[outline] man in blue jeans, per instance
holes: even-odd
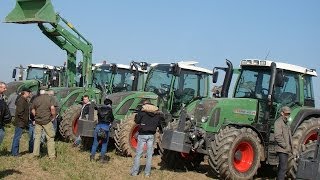
[[[98,113],[98,123],[95,128],[94,135],[94,139],[91,151],[90,160],[90,161],[94,160],[96,151],[99,144],[99,141],[101,141],[101,163],[106,163],[107,161],[105,155],[107,151],[108,142],[109,136],[109,129],[114,119],[113,113],[112,110],[112,102],[109,98],[104,100],[104,105],[97,107]]]
[[[131,170],[131,175],[133,176],[137,176],[139,172],[140,164],[140,159],[143,153],[143,149],[145,144],[147,145],[147,157],[145,171],[145,176],[150,176],[151,170],[152,161],[153,149],[154,139],[154,135],[156,132],[158,126],[160,131],[162,131],[161,122],[163,117],[161,114],[163,113],[157,109],[159,108],[151,104],[149,100],[145,100],[142,107],[141,111],[139,111],[135,117],[135,123],[139,125],[138,144],[136,151],[136,154],[134,160],[134,164]]]
[[[15,103],[16,105],[15,117],[14,121],[15,129],[14,135],[12,143],[12,147],[11,150],[12,156],[18,156],[19,154],[19,145],[23,130],[27,128],[29,124],[29,102],[28,98],[29,98],[31,94],[31,90],[26,88],[23,88],[21,91],[21,96],[18,97]]]

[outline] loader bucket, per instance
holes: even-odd
[[[51,0],[16,0],[16,4],[14,9],[6,16],[5,21],[7,23],[18,23],[22,24],[37,23],[56,23],[56,14],[53,7]]]

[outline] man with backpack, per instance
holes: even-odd
[[[101,150],[101,163],[106,163],[107,161],[105,154],[106,154],[107,150],[108,143],[109,137],[109,130],[111,125],[114,120],[114,118],[112,110],[112,102],[109,98],[104,100],[104,105],[100,106],[97,107],[98,115],[98,123],[95,128],[94,133],[94,139],[93,144],[91,150],[90,161],[93,161],[95,158],[95,154],[100,140],[102,145]]]

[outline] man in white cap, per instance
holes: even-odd
[[[288,123],[288,119],[291,113],[291,109],[287,106],[283,106],[281,110],[281,115],[275,122],[274,126],[274,130],[275,140],[277,144],[275,150],[276,148],[277,155],[279,158],[279,162],[277,179],[280,180],[284,180],[288,165],[288,160],[289,154],[293,153],[292,144],[292,136],[290,126]]]

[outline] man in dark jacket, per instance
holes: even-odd
[[[30,96],[31,90],[26,88],[24,88],[21,90],[21,94],[19,97],[16,101],[16,107],[14,124],[15,126],[15,130],[13,138],[11,152],[12,156],[18,156],[19,154],[19,147],[20,141],[23,131],[23,129],[27,128],[27,127],[29,123],[29,104],[28,99]]]
[[[8,107],[4,99],[0,99],[0,146],[3,140],[5,135],[5,131],[4,126],[5,124],[10,123],[11,119],[11,115]]]
[[[288,156],[293,152],[292,145],[292,138],[290,126],[288,123],[288,119],[290,115],[291,111],[289,107],[285,106],[281,108],[281,116],[275,121],[274,128],[275,140],[277,144],[276,149],[277,154],[279,158],[279,162],[277,179],[280,180],[284,180],[287,169],[288,163]]]
[[[143,149],[146,143],[147,146],[147,155],[145,171],[145,176],[149,177],[151,172],[152,158],[153,152],[154,136],[156,132],[158,127],[161,132],[162,130],[161,123],[162,117],[163,119],[162,113],[158,108],[152,104],[151,104],[149,100],[145,100],[143,103],[142,109],[137,114],[135,118],[135,123],[139,126],[138,143],[134,160],[134,164],[131,170],[131,175],[133,176],[137,176],[139,172],[140,164],[140,159],[143,153]]]
[[[101,163],[106,163],[107,161],[105,154],[106,154],[107,150],[108,143],[109,137],[109,130],[111,125],[114,120],[114,118],[112,108],[112,102],[109,98],[104,100],[104,105],[100,106],[97,107],[98,123],[95,128],[94,135],[94,139],[93,144],[91,150],[90,161],[94,160],[96,151],[99,144],[99,140],[101,140]]]

